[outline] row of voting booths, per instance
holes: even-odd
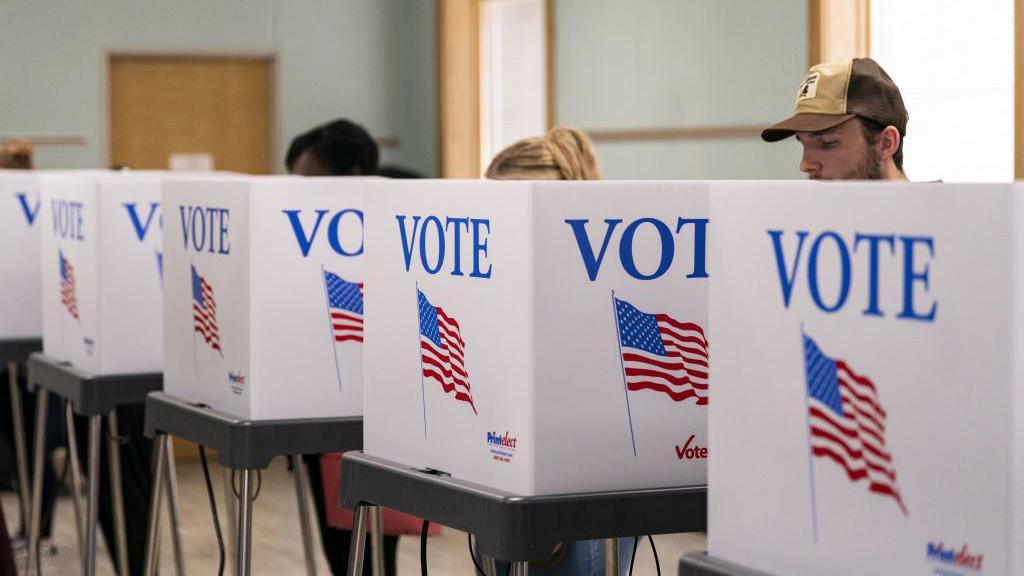
[[[640,498],[642,492],[706,486],[707,553],[681,559],[683,574],[1017,574],[1024,571],[1024,454],[1021,450],[1024,308],[1017,299],[1024,283],[1024,189],[1011,185],[772,182],[519,182],[260,177],[223,174],[2,172],[0,176],[0,340],[42,338],[42,356],[93,376],[162,373],[162,396],[239,422],[285,424],[341,419],[359,422],[362,456],[515,500],[586,494]],[[593,536],[626,536],[611,526],[598,526]],[[388,483],[415,485],[410,472]],[[645,535],[673,525],[652,521]]]

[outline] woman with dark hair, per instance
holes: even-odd
[[[286,154],[285,163],[289,173],[307,176],[348,176],[371,175],[376,172],[379,159],[379,153],[377,144],[367,131],[357,124],[345,119],[338,119],[310,130],[293,139]]]
[[[304,176],[349,176],[370,175],[376,173],[379,153],[376,142],[362,127],[345,119],[339,119],[310,130],[293,139],[286,154],[285,162],[289,173]],[[311,487],[317,515],[323,549],[333,574],[341,575],[346,573],[351,536],[351,530],[332,527],[327,516],[325,488],[320,454],[305,454],[302,459],[308,469]],[[394,576],[396,568],[397,536],[384,536],[384,567],[386,576]],[[371,564],[366,561],[364,573],[370,575]]]

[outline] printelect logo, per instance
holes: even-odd
[[[517,438],[510,435],[507,430],[503,436],[496,431],[487,433],[487,443],[494,460],[505,462],[510,462],[514,456],[517,442]]]
[[[511,437],[507,431],[506,431],[504,435],[500,435],[496,432],[487,432],[487,444],[499,446],[509,449],[514,450],[516,447],[517,438]]]
[[[230,384],[232,392],[237,395],[241,395],[244,389],[246,378],[242,373],[230,371],[228,374],[228,380]]]
[[[978,571],[982,571],[983,554],[972,554],[968,552],[968,546],[965,542],[959,550],[952,548],[946,548],[941,540],[939,543],[929,542],[927,546],[927,559],[957,567]]]

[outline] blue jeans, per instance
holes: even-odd
[[[528,573],[532,576],[617,576],[605,574],[605,549],[604,540],[580,540],[566,543],[566,547],[558,561],[551,566],[537,567],[531,566]],[[628,573],[630,560],[633,549],[633,537],[618,538],[619,569],[618,576],[624,576]],[[498,576],[504,576],[508,563],[498,562],[497,570]]]

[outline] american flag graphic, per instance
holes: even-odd
[[[219,334],[216,315],[216,303],[212,287],[206,281],[196,270],[193,265],[191,268],[192,286],[194,331],[200,334],[211,347],[223,356],[219,341]]]
[[[704,406],[708,403],[708,377],[709,357],[708,344],[702,328],[697,324],[678,321],[666,314],[650,314],[641,311],[631,304],[613,296],[621,350],[622,367],[627,388],[631,391],[651,390],[665,394],[674,401],[679,402],[693,398],[697,405]]]
[[[70,261],[64,257],[63,252],[59,250],[60,270],[60,280],[61,300],[63,304],[74,319],[79,320],[79,316],[76,293],[76,281],[74,268]]]
[[[363,283],[355,283],[346,281],[337,275],[331,272],[324,271],[324,279],[327,292],[333,338],[337,342],[352,341],[363,342]]]
[[[446,393],[454,393],[456,399],[467,402],[476,413],[464,360],[465,343],[461,336],[458,322],[447,315],[441,307],[432,305],[423,292],[417,289],[418,297],[422,375],[439,383]]]
[[[810,445],[813,456],[831,460],[842,468],[851,482],[866,481],[868,491],[894,499],[903,513],[907,514],[896,480],[896,471],[885,441],[886,413],[879,400],[875,384],[865,376],[857,374],[842,360],[836,360],[825,355],[814,340],[804,334],[803,341],[807,387]]]

